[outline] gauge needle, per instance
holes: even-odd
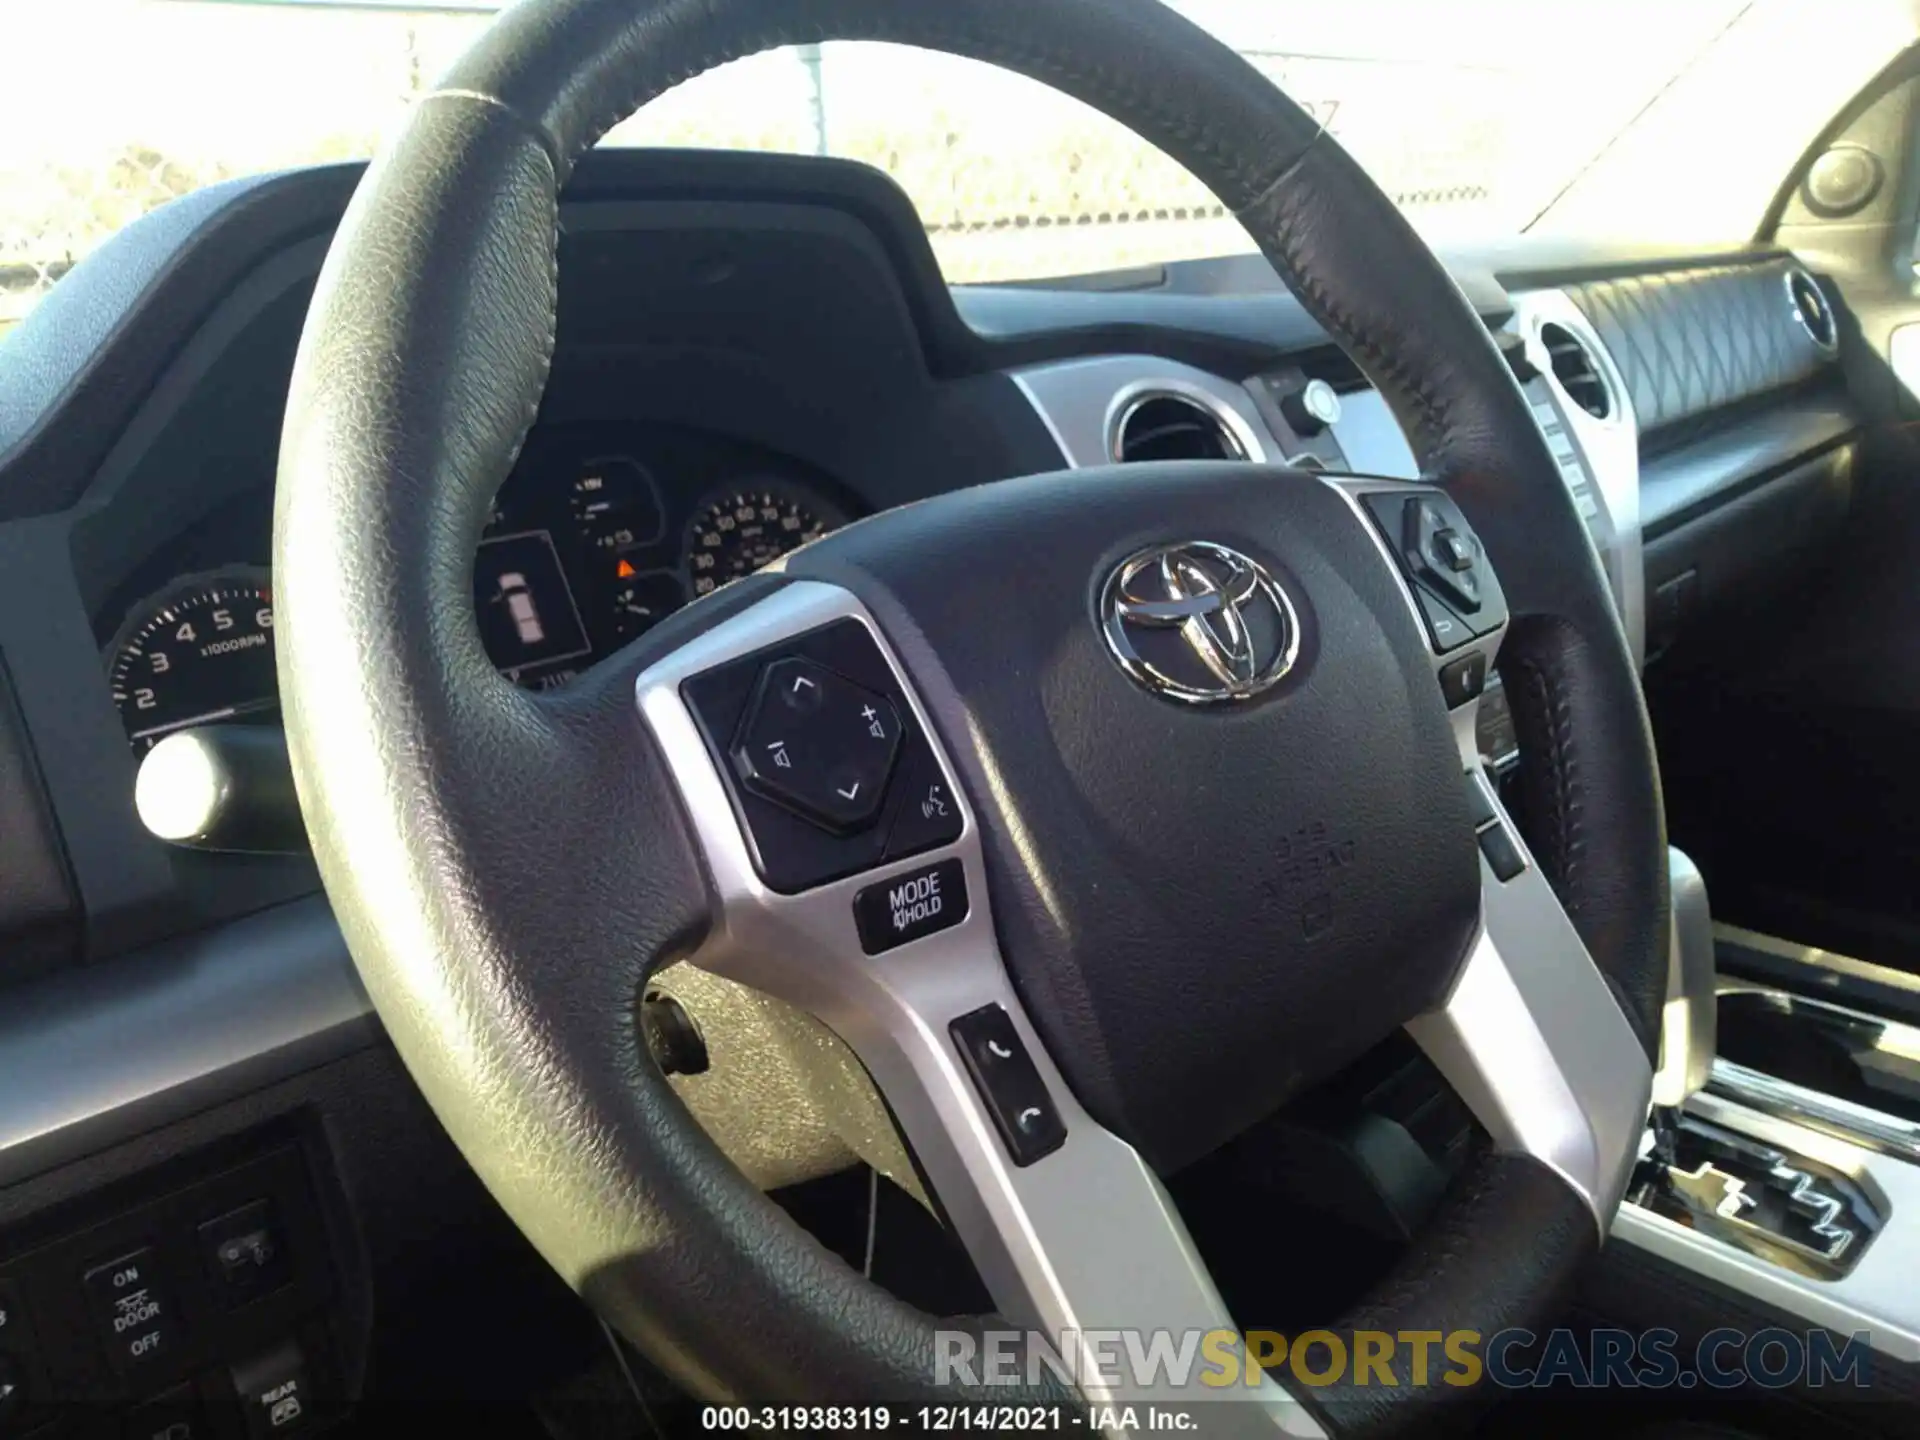
[[[225,720],[273,708],[278,704],[275,700],[259,700],[203,713],[133,732],[130,738],[139,739],[166,734],[178,730]]]

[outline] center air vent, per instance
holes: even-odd
[[[1823,353],[1833,353],[1837,347],[1837,335],[1833,314],[1822,291],[1809,273],[1799,268],[1787,272],[1786,282],[1789,298],[1800,326]]]
[[[1611,412],[1611,399],[1606,383],[1597,370],[1587,346],[1572,332],[1559,324],[1547,323],[1540,327],[1540,339],[1548,352],[1555,377],[1566,394],[1583,409],[1596,418],[1605,419]]]
[[[1115,459],[1122,462],[1182,460],[1246,460],[1246,451],[1218,412],[1199,400],[1163,391],[1136,396],[1122,408],[1115,422],[1112,449]]]

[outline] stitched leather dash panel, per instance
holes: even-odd
[[[1727,264],[1588,282],[1568,287],[1567,293],[1590,320],[1623,375],[1640,428],[1646,432],[1804,380],[1830,361],[1796,319],[1785,281],[1795,262],[1778,257],[1755,263]]]

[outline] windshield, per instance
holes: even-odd
[[[1174,0],[1177,7],[1240,51],[1312,111],[1437,243],[1497,239],[1529,230],[1626,234],[1640,240],[1737,240],[1750,236],[1780,180],[1823,124],[1916,34],[1913,0]],[[0,325],[16,322],[65,271],[124,224],[171,198],[226,177],[368,155],[499,7],[451,0],[11,0],[5,28],[9,60],[0,108]],[[767,149],[857,157],[892,173],[916,202],[949,280],[960,283],[1078,274],[1251,249],[1245,234],[1210,194],[1175,164],[1081,104],[984,65],[883,45],[826,45],[761,55],[696,79],[616,129],[605,143]]]

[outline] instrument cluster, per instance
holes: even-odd
[[[556,688],[685,604],[771,562],[852,518],[835,486],[786,457],[710,434],[663,427],[554,426],[537,429],[495,499],[474,562],[474,595],[477,621],[488,654],[505,676],[529,688]],[[105,647],[110,686],[135,751],[143,754],[163,735],[195,725],[277,719],[272,646],[272,577],[256,565],[232,565],[176,575],[132,604]]]

